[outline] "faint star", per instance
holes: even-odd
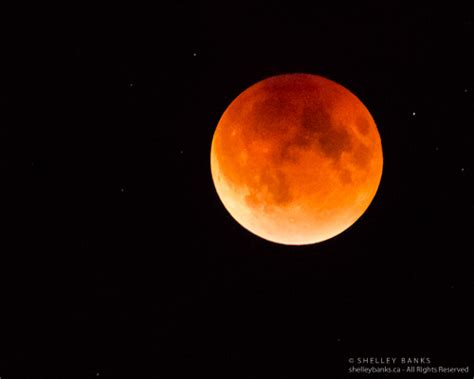
[[[463,166],[461,169],[461,172],[464,172],[465,170],[465,168]]]
[[[439,147],[437,145],[435,148],[436,151],[439,151]]]
[[[196,51],[195,53],[194,51],[193,56],[196,57],[197,55]]]
[[[121,188],[120,192],[121,190],[122,194],[124,192],[124,188]]]
[[[465,90],[464,88],[464,92],[467,93],[468,91],[467,87]]]
[[[183,154],[185,152],[182,150],[180,150],[180,154]]]
[[[131,83],[129,85],[130,87],[134,87],[132,86],[135,84]]]

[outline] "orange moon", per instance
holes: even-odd
[[[380,136],[373,118],[362,102],[346,88],[332,81],[319,76],[307,74],[287,74],[268,78],[253,85],[240,94],[228,107],[223,114],[214,133],[211,149],[211,173],[217,193],[225,207],[237,222],[249,231],[266,240],[287,245],[303,245],[317,243],[334,237],[353,225],[364,213],[374,198],[382,176],[383,156]]]

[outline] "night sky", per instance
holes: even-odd
[[[13,90],[2,93],[4,106],[27,98],[2,125],[2,228],[0,268],[0,378],[195,378],[348,378],[365,376],[347,373],[349,357],[430,357],[434,365],[468,367],[474,372],[473,312],[474,273],[472,236],[474,229],[474,6],[436,5],[403,6],[381,1],[372,5],[333,3],[227,2],[191,5],[177,1],[146,8],[75,9],[66,11],[43,36],[31,29],[32,50],[29,59],[21,60],[17,77],[7,70]],[[301,247],[279,245],[258,238],[237,224],[222,205],[214,189],[210,171],[210,148],[214,129],[227,105],[248,86],[273,75],[296,72],[318,74],[340,83],[360,98],[377,122],[384,153],[384,171],[378,192],[366,214],[346,232],[326,242]]]

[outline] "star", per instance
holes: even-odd
[[[464,88],[464,92],[467,93],[468,91],[467,87],[465,90]]]
[[[412,115],[415,116],[416,114],[416,112],[412,112]]]
[[[121,190],[122,194],[124,192],[124,188],[121,188],[120,192]]]
[[[182,150],[180,150],[180,154],[183,154],[185,152]]]
[[[464,172],[465,170],[465,168],[463,166],[461,169],[461,172]]]
[[[197,55],[196,51],[195,53],[194,51],[193,56],[196,57]]]
[[[435,148],[435,151],[439,151],[439,147],[437,145]]]
[[[128,85],[131,87],[133,87],[134,84],[132,82]]]

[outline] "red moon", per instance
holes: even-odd
[[[225,207],[238,223],[251,232],[264,239],[285,245],[303,245],[317,243],[334,237],[353,225],[364,213],[374,198],[382,176],[383,162],[381,139],[372,116],[362,102],[346,88],[332,81],[319,76],[307,74],[287,74],[268,78],[253,85],[240,94],[228,107],[223,114],[214,133],[211,150],[211,173],[218,195]]]

